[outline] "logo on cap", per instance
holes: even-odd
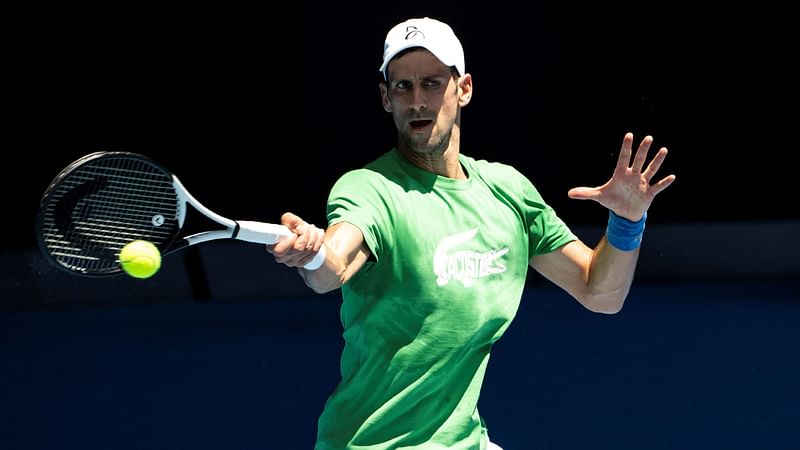
[[[406,29],[406,34],[405,39],[408,40],[418,36],[421,35],[424,40],[425,36],[423,32],[418,29],[416,28],[418,27],[411,25],[413,26],[407,26]]]

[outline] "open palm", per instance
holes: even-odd
[[[569,190],[568,194],[570,198],[582,200],[594,200],[618,215],[633,221],[638,221],[649,208],[655,196],[669,186],[676,179],[675,175],[669,175],[652,185],[651,181],[662,164],[668,152],[664,146],[656,154],[644,170],[647,155],[653,140],[652,136],[647,136],[641,141],[631,164],[633,133],[627,133],[624,137],[616,167],[610,180],[601,186],[597,187],[577,187]]]

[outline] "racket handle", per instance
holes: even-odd
[[[326,248],[324,244],[323,244],[320,249],[311,261],[304,266],[305,269],[310,270],[315,270],[319,268],[324,262],[326,257]]]
[[[254,243],[271,244],[275,244],[280,240],[293,234],[288,228],[282,225],[252,221],[235,221],[239,225],[239,229],[233,237],[236,239]]]
[[[239,229],[234,238],[239,240],[256,243],[267,244],[275,244],[280,240],[294,234],[285,226],[276,224],[253,221],[237,221]],[[314,257],[304,268],[308,270],[315,270],[325,262],[326,250],[324,244]]]

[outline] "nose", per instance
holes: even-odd
[[[427,105],[425,97],[421,89],[417,88],[412,91],[412,97],[411,108],[417,111],[422,111],[426,109]]]

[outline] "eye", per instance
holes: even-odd
[[[425,87],[432,88],[438,88],[441,84],[440,80],[428,79],[423,82]]]
[[[410,82],[406,81],[399,81],[395,84],[395,88],[401,90],[405,90],[409,88],[410,88]]]

